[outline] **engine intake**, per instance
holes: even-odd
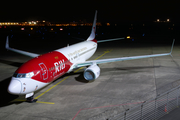
[[[100,73],[100,68],[96,65],[98,64],[94,64],[90,66],[84,71],[84,78],[89,81],[92,80],[93,80],[99,77]]]

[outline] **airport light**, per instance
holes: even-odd
[[[157,19],[157,23],[158,22],[161,20]]]
[[[167,23],[168,22],[171,20],[167,19]]]
[[[64,28],[60,28],[60,31],[64,30],[62,29]]]
[[[45,20],[42,21],[45,22]]]
[[[127,39],[130,39],[130,36],[127,36]]]

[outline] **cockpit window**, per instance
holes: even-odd
[[[13,77],[17,77],[17,75],[19,74],[15,73],[14,72]]]
[[[33,76],[34,76],[34,72],[29,72],[31,73],[21,73],[17,74],[19,73],[15,73],[14,72],[13,77],[20,78],[29,78]]]
[[[20,78],[24,78],[26,74],[18,74],[17,77]]]

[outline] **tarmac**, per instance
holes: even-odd
[[[159,119],[160,120],[179,120],[180,117],[179,112],[180,114],[180,109],[178,108],[175,109],[168,114]]]
[[[99,65],[101,72],[100,77],[93,81],[87,82],[83,77],[83,72],[84,68],[79,69],[69,74],[66,74],[42,89],[36,92],[34,97],[38,99],[37,103],[30,103],[24,102],[24,96],[18,96],[12,95],[7,92],[7,88],[13,74],[18,67],[25,62],[31,59],[31,58],[11,52],[11,51],[2,50],[0,60],[0,91],[2,97],[0,101],[0,119],[3,120],[32,120],[30,119],[39,120],[78,120],[91,119],[108,110],[115,110],[114,114],[120,113],[144,101],[155,97],[155,96],[168,90],[162,86],[172,83],[172,82],[180,79],[180,46],[175,43],[172,55],[174,57],[168,56],[160,57],[118,62],[102,64]],[[115,41],[112,43],[105,43],[99,44],[98,49],[91,59],[101,59],[122,57],[144,55],[164,53],[170,52],[171,44],[165,44],[143,43],[133,42],[131,43],[127,42]],[[47,50],[43,51],[40,47],[32,47],[30,48],[25,48],[26,51],[38,51],[36,53],[47,52]],[[106,119],[111,115],[107,114],[97,119]],[[48,50],[53,49],[53,45],[49,45]],[[179,116],[177,111],[174,116]],[[53,43],[57,48],[58,44]],[[171,112],[167,115],[170,116]]]

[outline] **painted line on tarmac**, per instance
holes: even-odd
[[[51,87],[47,90],[35,98],[36,99],[37,99],[43,95],[48,92],[55,87],[64,81],[68,78],[70,78],[68,77],[70,76],[66,77],[62,80],[53,86]]]
[[[104,108],[113,107],[126,105],[139,104],[144,102],[136,102],[134,103],[129,103],[123,104],[113,105],[105,106],[101,106],[97,107],[89,108],[80,109],[73,118],[72,120],[74,120],[81,111],[86,110],[96,109],[100,108]]]
[[[49,102],[37,101],[36,102],[36,103],[40,103],[47,104],[54,104],[56,103]]]
[[[51,87],[47,90],[35,98],[36,99],[40,98],[42,96],[46,93],[48,92],[55,87],[64,81],[71,76],[68,76],[66,77],[62,80],[53,86]],[[96,60],[100,58],[106,54],[111,52],[113,50],[105,50],[107,51],[103,51],[105,52],[94,60]],[[85,67],[82,67],[78,69],[75,71],[75,73],[82,69],[83,68]]]
[[[73,118],[72,120],[74,120],[81,111],[86,110],[96,109],[101,108],[115,107],[118,106],[129,105],[138,104],[145,103],[145,101],[141,102],[130,103],[122,104],[113,105],[105,106],[101,106],[97,107],[89,108],[80,109]],[[157,101],[155,102],[160,102],[169,100],[169,101],[178,99],[176,98],[168,98],[170,99],[165,99],[155,100],[149,101],[147,102],[152,102]],[[137,107],[136,105],[135,107]],[[179,99],[180,99],[180,98],[179,97]],[[165,105],[166,107],[166,104]]]
[[[104,51],[104,53],[100,56],[93,60],[96,60],[100,58],[106,54],[111,52],[113,50],[106,50],[108,51]]]

